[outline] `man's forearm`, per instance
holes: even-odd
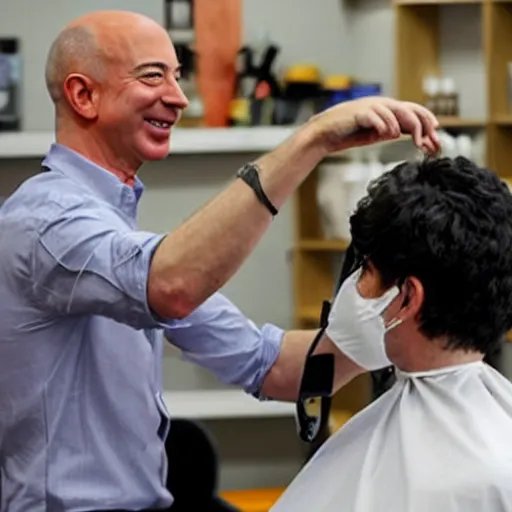
[[[272,215],[257,199],[253,190],[241,180],[237,180],[177,229],[166,237],[155,252],[150,273],[148,295],[151,308],[163,317],[178,318],[186,315],[224,285],[237,271],[271,224]],[[276,207],[280,208],[288,198],[323,157],[323,153],[308,138],[310,133],[306,130],[301,130],[274,151],[255,161],[261,170],[260,177],[264,191]]]
[[[297,401],[307,353],[318,331],[314,330],[293,330],[286,333],[283,340],[280,355],[266,377],[261,391],[264,396],[278,400],[287,401]],[[332,353],[335,357],[335,374],[333,388],[333,394],[365,370],[339,351],[328,337],[324,336],[318,345],[314,353]]]

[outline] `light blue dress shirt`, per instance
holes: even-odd
[[[237,385],[256,395],[264,377],[278,355],[284,331],[269,324],[259,329],[218,292],[184,320],[162,322],[152,314],[147,302],[147,279],[152,253],[164,236],[136,229],[137,206],[144,187],[138,179],[134,187],[127,186],[110,173],[63,146],[53,145],[43,163],[51,169],[26,180],[0,208],[0,436],[1,512],[69,512],[114,508],[137,509],[169,506],[173,500],[165,486],[167,467],[164,445],[170,419],[162,400],[163,331],[188,359],[211,370],[223,382]]]

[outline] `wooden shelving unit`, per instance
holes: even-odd
[[[440,74],[441,68],[441,58],[439,45],[441,9],[448,4],[456,5],[479,4],[486,83],[486,91],[481,92],[486,95],[487,112],[484,120],[451,118],[439,120],[444,128],[481,128],[485,130],[486,138],[486,165],[503,177],[510,177],[512,173],[511,159],[512,155],[512,1],[480,0],[394,0],[396,39],[395,43],[396,67],[396,96],[405,100],[424,102],[423,83],[424,76]]]
[[[441,40],[441,16],[447,5],[450,10],[464,9],[463,5],[472,5],[471,10],[477,9],[481,20],[482,46],[485,66],[486,84],[486,98],[487,112],[481,118],[467,117],[439,117],[441,128],[458,132],[484,131],[486,138],[486,164],[504,178],[512,178],[512,94],[510,85],[508,63],[512,63],[512,1],[482,0],[391,0],[395,16],[395,85],[394,96],[406,100],[424,103],[423,83],[426,75],[440,75],[442,70]],[[337,276],[348,241],[338,240],[326,240],[322,231],[320,214],[317,205],[317,173],[313,172],[300,188],[295,197],[295,244],[293,254],[295,327],[300,328],[318,327],[321,303],[332,298]],[[336,396],[333,401],[332,418],[345,417],[356,412],[371,401],[371,389],[369,376],[364,376],[355,381]]]
[[[511,158],[512,154],[512,87],[510,83],[512,79],[512,2],[486,0],[484,7],[484,34],[487,70],[488,105],[490,120],[487,130],[488,146],[487,156],[490,167],[497,171],[500,176],[507,177],[512,176]]]
[[[481,128],[485,127],[486,123],[485,119],[479,119],[465,118],[453,117],[439,116],[438,120],[442,128]]]

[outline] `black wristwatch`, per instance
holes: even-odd
[[[274,216],[278,215],[278,211],[269,199],[263,190],[259,177],[259,170],[256,164],[252,163],[248,163],[238,170],[237,175],[240,178],[253,189],[258,199],[270,212]]]

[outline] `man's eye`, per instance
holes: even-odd
[[[153,79],[163,78],[163,74],[160,72],[149,72],[151,73],[146,73],[144,76],[144,78]]]

